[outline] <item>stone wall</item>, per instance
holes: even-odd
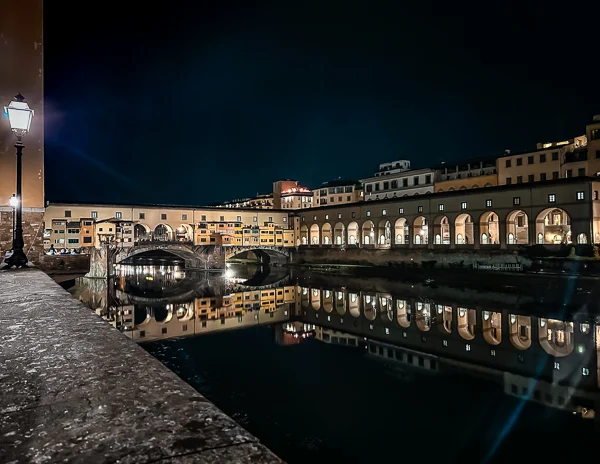
[[[86,254],[79,255],[43,255],[38,266],[38,267],[45,272],[50,273],[65,271],[82,272],[88,272],[90,264],[90,255]]]
[[[358,265],[387,266],[394,263],[407,262],[420,263],[424,261],[437,261],[437,265],[446,265],[462,263],[465,267],[470,267],[474,264],[496,264],[519,263],[529,267],[532,261],[519,255],[517,251],[497,250],[484,251],[480,250],[440,250],[418,249],[392,249],[384,250],[380,249],[352,248],[343,249],[335,248],[300,248],[294,254],[293,261],[299,264],[347,264]]]
[[[24,249],[30,261],[36,265],[40,263],[44,255],[43,244],[44,222],[44,216],[43,212],[37,212],[23,211],[23,236],[25,245]],[[13,232],[12,227],[12,210],[4,211],[3,208],[0,212],[0,256],[4,256],[12,247],[12,236]]]

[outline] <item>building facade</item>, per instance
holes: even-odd
[[[391,170],[377,172],[373,177],[367,178],[360,181],[363,184],[365,201],[389,199],[431,193],[434,191],[434,181],[435,171],[429,167],[424,169],[414,170],[391,169]]]
[[[434,191],[439,192],[485,187],[489,187],[498,185],[496,166],[496,158],[481,158],[458,163],[442,164],[436,168]]]
[[[511,246],[540,244],[547,245],[600,242],[600,203],[598,199],[599,179],[586,177],[551,181],[445,192],[360,203],[343,206],[330,206],[298,212],[300,219],[299,242],[305,246],[352,246],[372,248],[405,247],[413,248],[458,247],[474,248],[487,247],[507,248]]]
[[[95,247],[111,237],[126,246],[132,246],[137,242],[149,240],[171,242],[185,242],[197,244],[247,245],[248,243],[272,246],[284,246],[286,241],[290,242],[290,246],[294,246],[293,240],[294,228],[287,211],[238,209],[113,205],[73,204],[57,204],[49,203],[46,209],[44,221],[46,225],[46,249],[53,245],[55,249],[78,249],[90,245],[88,237],[92,237],[91,242]]]
[[[44,180],[44,103],[43,80],[43,13],[42,0],[24,0],[19,2],[9,1],[0,2],[0,59],[2,66],[0,84],[0,108],[3,112],[15,95],[21,93],[35,113],[29,133],[24,137],[22,191],[23,213],[23,236],[25,244],[25,250],[32,260],[41,252],[43,242]],[[10,249],[12,240],[12,210],[9,206],[9,199],[16,189],[16,160],[14,144],[16,140],[7,120],[3,117],[0,121],[0,172],[2,176],[0,183],[0,252]]]
[[[363,199],[363,191],[360,182],[353,180],[343,180],[340,179],[326,182],[324,182],[318,189],[314,189],[315,207],[330,205],[338,205],[342,204],[355,203]]]

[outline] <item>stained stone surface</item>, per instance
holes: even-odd
[[[281,463],[279,459],[247,432],[135,343],[123,335],[73,298],[42,272],[34,269],[0,271],[0,463],[94,462],[144,463],[164,460],[189,463],[198,462]]]

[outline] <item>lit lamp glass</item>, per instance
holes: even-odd
[[[18,206],[19,202],[19,200],[17,196],[13,194],[10,198],[9,201],[9,205],[14,209]]]
[[[34,112],[24,100],[22,96],[18,95],[15,101],[10,102],[9,106],[4,108],[8,116],[9,121],[12,131],[21,134],[29,131]]]

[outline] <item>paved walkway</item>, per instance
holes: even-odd
[[[134,463],[162,462],[239,463],[278,463],[282,462],[253,437],[158,361],[74,299],[40,270],[29,269],[17,271],[0,271],[0,462],[4,464],[29,462]]]

